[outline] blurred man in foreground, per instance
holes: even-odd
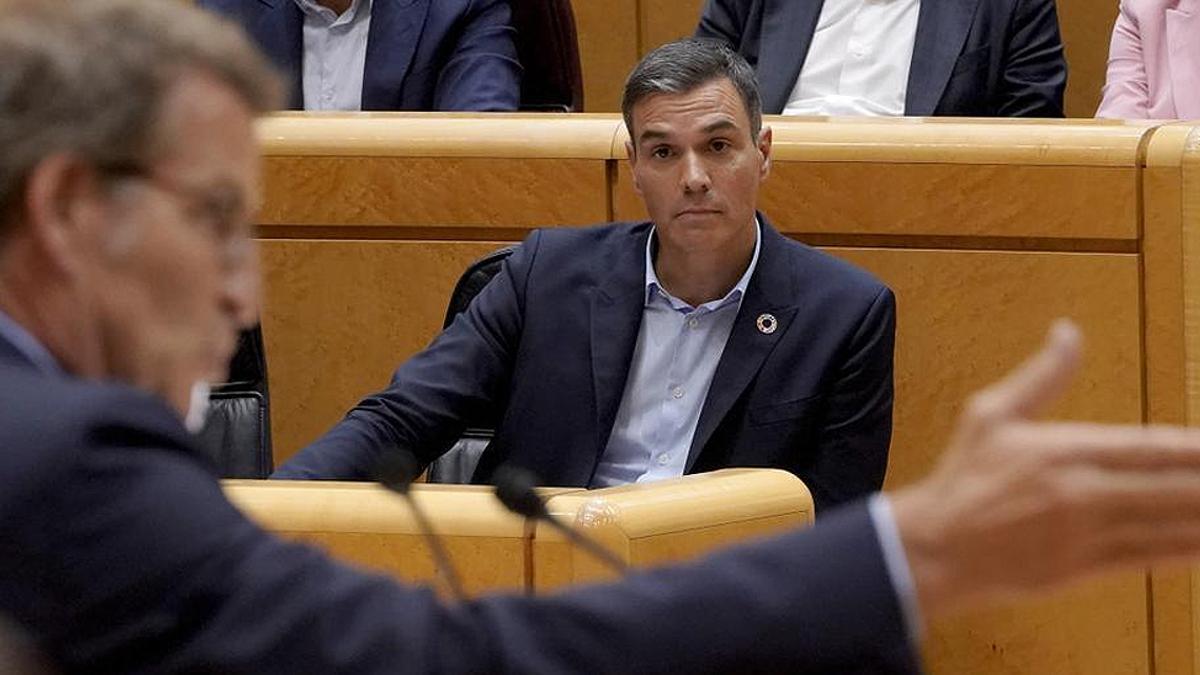
[[[832,511],[814,528],[735,549],[694,563],[546,598],[490,597],[448,607],[431,592],[353,571],[304,546],[283,543],[249,523],[226,499],[187,435],[205,381],[216,376],[237,328],[252,319],[255,299],[249,226],[256,201],[253,115],[271,107],[273,86],[258,58],[238,34],[185,6],[161,0],[0,0],[0,472],[0,614],[9,616],[63,670],[103,672],[663,672],[914,670],[921,622],[968,606],[1028,595],[1092,574],[1200,556],[1200,433],[1181,429],[1039,424],[1029,420],[1064,389],[1079,357],[1079,335],[1067,323],[1056,327],[1042,351],[1003,382],[974,397],[938,470],[911,488]]]

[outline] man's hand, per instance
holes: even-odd
[[[1032,420],[1062,394],[1078,367],[1081,340],[1077,328],[1062,320],[1053,327],[1043,348],[1006,378],[973,396],[939,465],[926,479],[891,496],[892,506],[917,589],[918,600],[926,619],[981,602],[1025,595],[1103,572],[1200,557],[1200,430],[1073,423],[1040,423]]]

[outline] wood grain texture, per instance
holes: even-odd
[[[704,4],[704,0],[640,0],[639,20],[641,25],[641,42],[639,46],[639,54],[644,55],[655,48],[673,40],[693,35],[698,25]]]
[[[1182,162],[1193,127],[1179,124],[1156,129],[1147,147],[1145,168],[1143,172],[1143,261],[1142,268],[1145,303],[1144,334],[1146,353],[1146,420],[1153,423],[1182,424],[1188,423],[1185,372],[1188,349],[1183,322],[1185,293],[1183,267],[1183,207]],[[1156,675],[1195,675],[1196,667],[1191,574],[1187,570],[1159,569],[1153,571],[1151,581],[1154,662]]]
[[[784,471],[755,469],[728,469],[653,483],[631,485],[584,492],[567,492],[548,499],[547,509],[561,520],[574,523],[632,567],[647,567],[688,559],[720,547],[812,523],[814,510],[810,493],[800,480]],[[586,552],[568,544],[565,538],[551,529],[539,526],[532,548],[536,592],[549,592],[570,584],[612,579],[615,573]]]
[[[831,162],[835,161],[955,164],[1016,164],[1032,166],[1097,166],[1130,167],[1138,165],[1141,142],[1158,123],[1149,121],[1087,120],[974,119],[952,118],[858,118],[786,117],[769,115],[764,117],[764,125],[773,131],[772,157],[778,161]],[[613,138],[612,157],[626,159],[627,131],[621,126]]]
[[[256,131],[265,156],[340,156],[536,158],[607,158],[612,139],[620,123],[619,116],[601,115],[539,113],[334,113],[288,112],[268,116],[259,120]]]
[[[393,370],[440,331],[449,295],[462,271],[473,261],[508,242],[425,242],[272,240],[261,243],[265,286],[263,326],[269,365],[274,451],[277,466],[331,427],[362,397],[385,386]]]
[[[250,517],[265,528],[287,538],[313,544],[341,560],[409,582],[434,582],[438,573],[424,537],[408,504],[380,486],[358,483],[271,481],[227,481],[224,486],[227,497]],[[523,592],[527,590],[526,552],[528,536],[524,519],[505,510],[486,486],[416,486],[411,493],[426,512],[447,549],[468,594],[499,590]]]
[[[1116,239],[1133,241],[1137,238],[1137,171],[1135,167],[1067,167],[1014,165],[956,165],[850,162],[776,162],[761,192],[759,205],[776,226],[791,234],[820,233],[973,237]],[[615,218],[633,220],[647,218],[642,202],[633,189],[628,164],[620,164],[613,202]]]
[[[1102,89],[1106,78],[1107,60],[1112,30],[1118,11],[1118,0],[1057,0],[1056,4],[1068,63],[1069,73],[1065,102],[1067,117],[1085,118],[1093,116],[1099,105]]]
[[[602,160],[355,157],[300,156],[296,157],[267,157],[264,162],[264,202],[259,222],[264,225],[372,225],[504,226],[568,224],[587,224],[606,220],[608,212],[606,165]]]
[[[1037,347],[1052,320],[1063,315],[1077,321],[1088,341],[1080,378],[1049,417],[1131,423],[1141,420],[1141,349],[1138,262],[1135,255],[1051,253],[832,249],[833,253],[876,273],[896,292],[898,310],[895,423],[886,485],[892,489],[925,475],[939,456],[967,395],[1001,376]],[[1069,674],[1148,672],[1148,633],[1144,576],[1133,575],[1104,582],[1046,600],[978,614],[933,626],[925,646],[930,673],[958,674],[1044,673]]]
[[[576,22],[584,86],[585,107],[586,111],[619,112],[623,86],[626,78],[640,57],[639,46],[639,31],[638,0],[572,0],[572,5]]]

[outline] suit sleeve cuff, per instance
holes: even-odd
[[[908,638],[915,649],[920,643],[923,636],[923,623],[916,595],[915,585],[891,507],[890,501],[883,493],[872,495],[868,503],[869,513],[879,541],[890,581],[895,591],[904,617]]]

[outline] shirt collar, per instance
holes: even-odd
[[[306,16],[323,18],[331,26],[348,24],[354,22],[361,11],[366,17],[370,14],[372,0],[352,0],[351,5],[341,16],[335,15],[333,11],[314,0],[293,0]]]
[[[2,311],[0,311],[0,338],[8,342],[37,369],[46,374],[57,374],[62,372],[62,368],[54,357],[33,335]]]
[[[648,306],[656,296],[661,297],[669,303],[671,307],[679,311],[690,311],[697,309],[715,310],[731,302],[739,302],[745,293],[758,261],[761,244],[761,223],[755,215],[755,245],[751,260],[746,270],[734,287],[722,298],[705,303],[695,308],[670,294],[660,283],[655,271],[652,252],[656,234],[656,225],[651,231],[647,241],[645,256],[645,302]]]

